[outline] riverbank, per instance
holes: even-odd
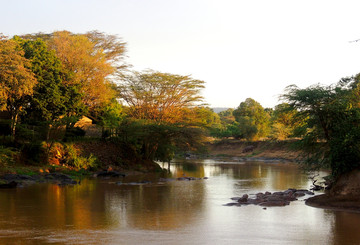
[[[33,176],[33,175],[51,173],[63,173],[74,177],[91,175],[97,171],[106,170],[112,170],[131,175],[147,172],[153,172],[162,171],[159,165],[152,161],[145,161],[141,159],[129,149],[116,143],[109,141],[94,139],[70,142],[54,142],[49,151],[44,144],[32,151],[31,155],[26,151],[13,148],[3,148],[3,151],[0,151],[0,176],[7,174],[19,174]]]
[[[305,201],[305,204],[314,207],[318,208],[335,210],[340,211],[348,211],[360,213],[360,197],[350,196],[332,196],[327,194],[323,194],[321,195],[315,196],[310,198]]]
[[[248,142],[239,140],[231,139],[227,139],[229,140],[214,141],[207,144],[209,155],[211,157],[217,157],[221,156],[228,157],[238,157],[251,160],[263,159],[267,159],[291,161],[295,162],[301,160],[303,152],[297,149],[295,149],[294,144],[295,141],[262,141]]]
[[[356,212],[360,212],[360,169],[356,169],[350,172],[349,172],[342,175],[334,182],[329,190],[327,190],[325,194],[309,198],[306,202],[307,205],[320,208],[348,211]]]

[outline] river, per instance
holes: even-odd
[[[62,187],[52,184],[35,184],[20,188],[4,190],[0,190],[0,244],[328,244],[360,244],[360,214],[347,212],[320,209],[306,206],[303,197],[284,207],[270,207],[266,209],[252,205],[237,207],[224,206],[232,197],[268,191],[281,191],[290,188],[309,188],[312,182],[295,164],[275,162],[241,162],[230,159],[221,160],[198,160],[174,161],[170,166],[169,178],[189,176],[208,179],[185,181],[176,180],[158,184],[159,175],[154,174],[131,176],[120,179],[83,179],[80,185]],[[152,182],[149,184],[135,185],[125,183],[144,180]],[[121,180],[123,184],[115,184]]]

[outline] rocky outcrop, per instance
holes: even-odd
[[[301,197],[307,195],[314,195],[314,193],[307,190],[288,189],[288,190],[280,192],[267,192],[263,193],[261,192],[254,195],[254,198],[250,198],[248,194],[245,194],[241,197],[236,197],[230,198],[236,202],[225,204],[225,206],[235,206],[250,205],[250,204],[262,206],[266,207],[283,206],[289,205],[291,201],[299,200],[296,198]]]

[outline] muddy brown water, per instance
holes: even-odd
[[[274,162],[240,162],[231,158],[222,160],[198,160],[176,161],[171,164],[169,176],[149,175],[130,176],[123,179],[87,179],[82,181],[81,185],[61,187],[53,184],[36,184],[16,189],[0,190],[0,244],[360,244],[360,214],[327,210],[306,206],[303,199],[296,201],[285,207],[275,207],[264,209],[258,206],[227,207],[223,205],[231,201],[231,197],[268,191],[280,191],[289,188],[309,188],[312,182],[295,164]],[[210,177],[206,180],[157,182],[160,177],[177,178],[186,175],[200,178]],[[151,181],[151,184],[135,185],[115,184],[120,180],[124,183],[144,181]]]

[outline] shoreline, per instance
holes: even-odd
[[[331,196],[327,194],[322,194],[306,199],[305,204],[311,207],[317,208],[326,209],[337,211],[351,212],[360,213],[360,198],[348,195]]]

